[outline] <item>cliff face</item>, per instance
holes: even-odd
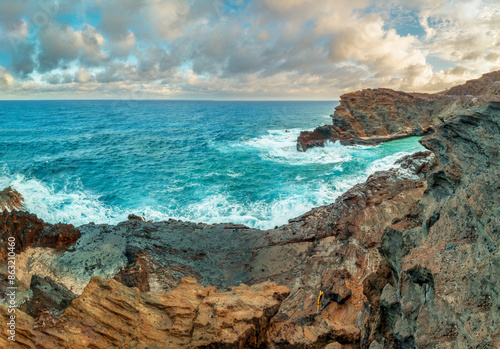
[[[364,144],[369,145],[410,136],[422,135],[428,132],[434,115],[439,112],[438,100],[443,100],[443,97],[423,94],[413,94],[385,89],[369,89],[341,95],[340,105],[336,107],[333,117],[333,124],[320,127],[311,132],[303,131],[298,138],[297,146],[299,151],[304,151],[313,146],[322,146],[326,140],[339,141],[343,144]]]
[[[484,74],[481,78],[468,81],[465,84],[454,87],[440,93],[440,95],[455,96],[469,96],[469,98],[480,98],[486,101],[495,101],[500,102],[499,98],[500,94],[500,71]]]
[[[85,290],[62,314],[54,311],[48,316],[35,319],[20,311],[17,312],[17,340],[13,343],[4,336],[0,337],[0,347],[5,348],[72,348],[204,348],[209,347],[246,348],[256,348],[261,346],[265,339],[269,320],[278,310],[282,301],[289,293],[288,288],[270,283],[264,283],[250,287],[246,286],[235,287],[228,291],[220,292],[213,287],[203,287],[191,278],[183,279],[175,289],[168,293],[141,292],[136,288],[129,288],[114,280],[96,277],[85,288]],[[0,307],[2,321],[6,323],[9,316],[5,307]]]
[[[490,103],[485,106],[470,109],[446,118],[442,124],[436,127],[433,135],[422,139],[422,144],[437,155],[435,167],[427,174],[428,186],[420,204],[423,209],[420,227],[412,230],[398,224],[388,227],[380,250],[388,269],[376,271],[365,283],[365,290],[370,310],[365,323],[365,334],[362,344],[367,346],[374,342],[388,347],[429,348],[437,347],[478,348],[495,348],[500,346],[500,301],[498,293],[500,282],[500,256],[499,252],[500,202],[499,158],[500,142],[500,103]]]
[[[436,94],[408,93],[383,88],[362,90],[343,95],[332,117],[333,124],[319,127],[312,131],[303,131],[297,139],[297,150],[304,151],[312,147],[323,146],[328,141],[334,142],[339,141],[345,145],[359,144],[372,145],[391,140],[412,136],[421,136],[430,132],[430,126],[436,123],[437,117],[453,113],[457,110],[477,104],[499,99],[500,93],[500,72],[493,72],[484,75],[479,79],[469,81],[464,84]]]

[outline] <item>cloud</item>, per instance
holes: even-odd
[[[0,88],[4,88],[12,84],[14,81],[13,77],[7,72],[5,68],[0,66]]]
[[[90,74],[86,69],[82,68],[81,68],[76,72],[75,77],[75,82],[84,83],[91,82],[89,81],[93,80],[93,75]]]
[[[21,0],[0,2],[0,65],[4,66],[0,84],[12,92],[35,95],[74,94],[78,96],[120,96],[137,90],[151,97],[264,98],[337,98],[341,93],[365,87],[387,87],[412,91],[437,91],[494,69],[500,69],[500,4],[495,0],[390,0],[382,2],[367,0],[256,0],[252,1],[226,0],[212,2],[200,0],[88,0],[42,1]],[[34,21],[35,14],[45,14],[46,21]]]
[[[407,69],[416,65],[423,65],[426,63],[425,54],[417,48],[418,39],[410,35],[403,37],[397,34],[394,29],[384,30],[384,22],[382,18],[377,15],[370,14],[356,21],[350,26],[344,29],[332,39],[330,56],[334,61],[350,60],[354,60],[359,63],[368,64],[373,67],[373,72],[380,74],[388,74],[399,73]]]
[[[84,29],[75,31],[73,28],[67,25],[61,25],[52,23],[41,28],[39,32],[40,51],[38,55],[39,69],[40,72],[48,72],[58,68],[66,69],[71,62],[79,58],[81,64],[85,66],[98,66],[106,61],[106,56],[100,46],[104,44],[104,38],[96,29],[88,24],[84,25]]]
[[[11,31],[18,27],[20,22],[22,21],[21,17],[27,13],[29,13],[29,9],[25,1],[21,0],[17,1],[0,1],[0,23],[4,31]]]

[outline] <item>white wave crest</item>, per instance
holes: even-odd
[[[352,160],[352,151],[353,147],[345,147],[337,143],[328,143],[323,147],[319,147],[310,149],[306,152],[298,152],[296,142],[301,130],[299,129],[291,129],[289,130],[269,130],[267,134],[239,143],[233,143],[228,146],[233,149],[248,150],[257,151],[260,157],[265,160],[273,161],[293,165],[330,164],[346,162]]]
[[[66,187],[64,190],[57,191],[41,181],[33,178],[28,178],[21,174],[11,174],[6,166],[0,172],[0,188],[4,188],[10,186],[19,192],[23,197],[26,210],[35,214],[46,221],[52,223],[63,222],[78,225],[85,224],[90,222],[101,223],[116,223],[125,219],[127,214],[118,212],[115,208],[109,207],[105,205],[99,200],[99,196],[84,190],[69,191]]]

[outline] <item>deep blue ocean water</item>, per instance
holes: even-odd
[[[296,139],[300,131],[332,122],[330,116],[338,102],[236,102],[180,101],[0,101],[0,190],[10,185],[24,196],[27,209],[49,222],[69,222],[77,225],[87,223],[115,223],[125,220],[129,213],[144,214],[148,219],[161,220],[171,218],[210,223],[231,222],[262,228],[270,228],[284,223],[316,206],[328,204],[356,183],[363,182],[373,171],[390,168],[395,160],[403,155],[424,149],[415,137],[387,143],[374,147],[347,147],[335,144],[301,153],[296,151]]]

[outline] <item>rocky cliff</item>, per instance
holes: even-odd
[[[490,101],[500,101],[500,71],[486,74],[479,79],[469,81],[464,84],[436,94],[410,93],[402,92],[384,88],[363,90],[350,93],[341,96],[340,103],[332,116],[332,124],[319,127],[312,131],[302,131],[297,141],[297,149],[302,152],[312,147],[324,146],[325,142],[334,142],[338,141],[345,145],[359,144],[370,145],[411,136],[421,136],[430,132],[432,125],[436,123],[437,117],[451,114],[466,107]]]
[[[500,103],[472,100],[466,96],[433,120],[432,131],[420,141],[429,151],[401,158],[392,170],[374,173],[365,183],[358,184],[329,205],[317,208],[275,229],[262,231],[239,225],[190,223],[172,220],[152,223],[131,216],[129,221],[116,225],[86,225],[76,228],[63,225],[47,225],[31,214],[5,211],[0,220],[0,232],[5,237],[14,234],[22,246],[16,260],[20,308],[17,312],[17,343],[11,343],[1,336],[0,347],[78,348],[82,347],[159,348],[494,348],[500,347],[500,258],[499,254],[500,208]],[[0,305],[3,327],[8,321],[7,307]]]

